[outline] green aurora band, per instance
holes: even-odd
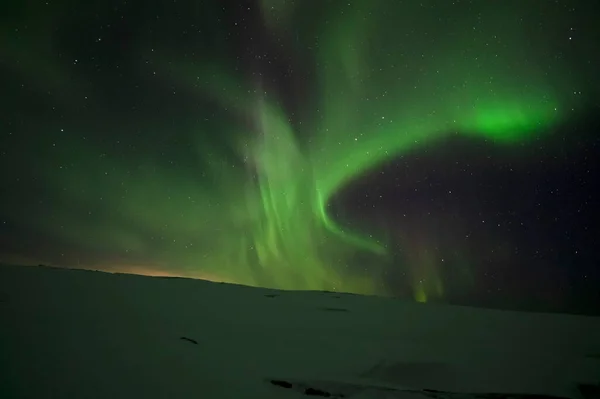
[[[212,172],[192,178],[142,165],[140,169],[152,172],[124,178],[129,189],[126,199],[106,198],[107,202],[120,204],[115,212],[150,231],[168,223],[178,228],[173,240],[189,241],[192,236],[196,246],[183,255],[174,247],[164,247],[154,255],[165,262],[175,257],[191,271],[199,269],[211,277],[244,284],[291,289],[334,290],[385,295],[377,262],[387,262],[385,232],[372,232],[380,240],[344,228],[327,215],[328,204],[335,194],[366,172],[402,154],[418,150],[452,134],[462,134],[504,145],[523,144],[565,119],[566,111],[578,106],[572,92],[577,82],[566,78],[565,67],[543,51],[544,44],[526,39],[517,11],[481,2],[479,33],[472,33],[477,21],[465,14],[464,21],[444,20],[444,6],[423,9],[418,2],[392,2],[384,0],[343,1],[333,12],[316,13],[298,5],[292,10],[286,1],[263,0],[264,25],[287,47],[310,53],[316,69],[316,87],[305,110],[313,117],[292,124],[277,95],[256,78],[249,78],[223,62],[164,63],[160,73],[183,88],[207,97],[238,117],[230,122],[230,132],[215,131],[225,137],[236,137],[229,142],[231,153],[207,146],[203,140],[197,139],[197,155]],[[413,277],[412,286],[414,298],[423,301],[443,295],[443,279],[432,260],[427,264],[403,265]],[[114,239],[133,253],[143,254],[149,248],[134,232],[123,231]],[[360,273],[348,266],[359,253],[372,252],[373,262]],[[87,187],[85,197],[94,191],[94,183],[71,170],[71,187]],[[99,229],[63,229],[66,239],[83,234],[93,240]],[[205,131],[217,128],[201,120],[195,130]],[[422,48],[423,35],[431,35],[431,44]],[[431,21],[415,29],[414,19]],[[423,269],[429,278],[422,283]]]

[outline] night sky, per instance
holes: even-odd
[[[330,290],[394,296],[418,300],[506,308],[600,314],[599,196],[600,52],[599,6],[594,1],[542,0],[468,1],[434,0],[255,0],[10,1],[0,8],[0,261],[159,275],[182,276],[286,289]]]

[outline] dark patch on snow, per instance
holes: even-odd
[[[348,312],[349,310],[345,308],[326,307],[322,307],[318,309],[321,310],[325,311],[340,312]]]
[[[540,394],[498,393],[466,393],[460,392],[442,391],[431,389],[403,389],[386,386],[382,386],[367,384],[330,381],[291,381],[278,379],[276,380],[270,380],[271,384],[280,387],[293,390],[308,396],[316,396],[340,399],[341,398],[351,397],[362,392],[368,391],[388,395],[385,397],[402,397],[406,394],[419,395],[425,398],[440,399],[568,399],[562,397]],[[599,399],[597,391],[599,387],[595,385],[580,385],[579,387],[584,399]]]
[[[318,389],[310,388],[305,389],[304,394],[310,396],[314,396],[329,397],[333,396],[329,393]]]
[[[263,296],[270,298],[274,298],[280,296],[276,294],[266,294]]]
[[[197,341],[193,339],[188,337],[183,336],[179,338],[182,340],[184,340],[196,345],[198,345],[198,342]]]
[[[323,389],[316,388],[307,383],[299,382],[295,382],[293,383],[289,381],[277,379],[272,379],[268,381],[273,385],[283,388],[287,389],[291,389],[295,391],[303,394],[307,396],[313,396],[333,398],[337,399],[341,399],[346,397],[346,395],[340,393],[336,394],[327,391]]]
[[[317,291],[323,294],[326,294],[331,295],[336,298],[339,298],[340,296],[340,292],[336,291],[329,291],[326,290],[322,291]],[[348,292],[344,292],[341,294],[348,295],[358,296],[359,294],[352,293]]]
[[[293,384],[289,382],[281,380],[270,380],[271,384],[285,388],[287,388],[288,389],[293,387]]]

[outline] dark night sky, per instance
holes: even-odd
[[[338,0],[297,2],[281,0],[231,1],[27,1],[9,1],[0,8],[0,79],[2,90],[0,113],[0,262],[26,264],[44,264],[156,275],[177,275],[288,289],[327,289],[481,306],[600,314],[600,257],[595,247],[600,231],[598,211],[600,102],[598,5],[576,1],[440,1]]]

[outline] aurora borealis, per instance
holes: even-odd
[[[594,6],[565,1],[397,1],[379,0],[296,2],[282,0],[110,2],[92,1],[75,7],[64,1],[15,4],[3,21],[0,47],[3,87],[1,150],[3,199],[0,253],[6,261],[192,277],[287,289],[335,290],[433,300],[488,301],[560,301],[575,289],[572,281],[598,276],[595,251],[587,246],[599,224],[590,215],[595,187],[586,155],[595,139],[578,121],[597,110],[600,85],[595,45],[600,37],[594,21]],[[556,237],[547,224],[558,218],[565,223],[556,228],[575,238]],[[570,177],[580,172],[587,183],[569,187]],[[536,204],[559,204],[554,214],[539,210]],[[569,201],[552,197],[549,192],[563,193]],[[555,248],[553,256],[540,256],[549,248]]]

